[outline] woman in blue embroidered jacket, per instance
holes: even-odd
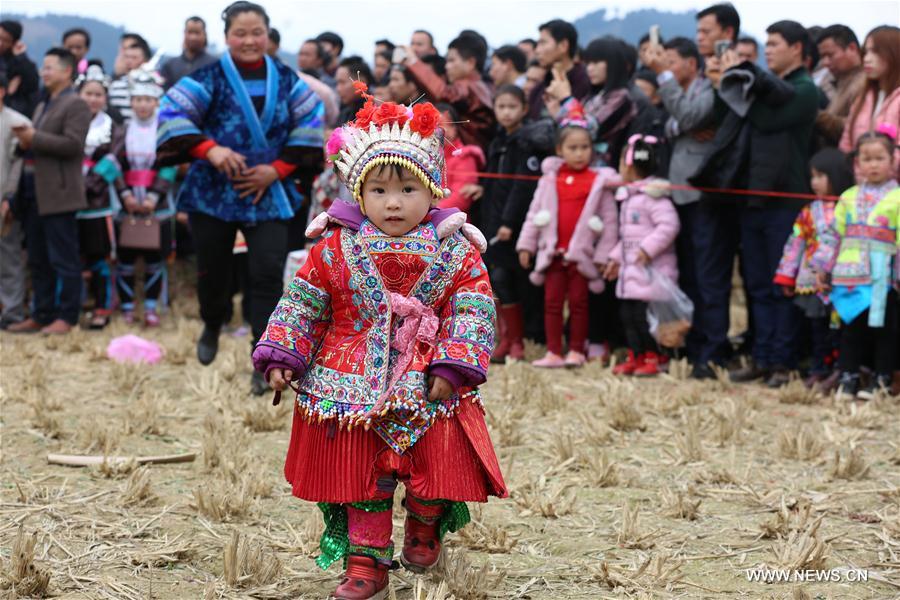
[[[189,213],[198,261],[198,294],[204,329],[198,344],[198,360],[207,365],[215,359],[220,329],[228,313],[231,251],[238,228],[247,240],[250,277],[250,310],[254,339],[261,335],[282,291],[282,270],[287,251],[288,223],[302,201],[289,176],[299,170],[308,176],[321,167],[324,111],[322,101],[288,67],[266,55],[269,19],[261,5],[236,1],[223,12],[228,50],[217,62],[194,72],[169,89],[161,104],[158,133],[158,157],[161,165],[179,164],[194,159],[178,194],[178,210]],[[252,382],[255,394],[265,392],[265,382],[257,375]]]

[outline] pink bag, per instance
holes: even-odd
[[[111,340],[107,348],[107,354],[108,358],[116,362],[123,363],[128,362],[136,364],[144,363],[149,364],[156,364],[162,359],[164,352],[162,348],[156,343],[132,334],[128,334]]]

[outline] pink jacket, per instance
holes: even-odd
[[[669,197],[654,197],[643,190],[643,185],[653,180],[645,179],[630,186],[618,188],[616,199],[622,202],[619,213],[618,242],[609,254],[609,259],[618,262],[620,266],[616,292],[617,298],[647,301],[653,300],[652,286],[647,268],[637,264],[636,259],[641,248],[651,259],[650,268],[668,277],[677,284],[678,276],[677,261],[674,243],[680,228],[679,217]]]
[[[872,116],[877,96],[869,90],[861,99],[862,105],[855,122],[851,123],[849,115],[845,123],[845,127],[840,141],[839,149],[847,154],[853,151],[858,140],[864,133],[875,130],[883,123],[891,124],[900,131],[900,87],[886,97],[878,114]],[[894,155],[896,170],[895,178],[900,179],[900,149],[896,149]],[[860,100],[856,99],[851,110],[851,116]]]
[[[604,188],[606,183],[618,180],[614,169],[603,167],[596,169],[597,174],[577,224],[564,260],[576,263],[579,272],[588,280],[590,290],[594,293],[602,293],[605,283],[596,265],[606,263],[618,236],[617,212],[612,190]],[[558,219],[557,176],[564,162],[560,157],[547,157],[542,163],[542,176],[539,181],[524,224],[516,245],[517,251],[528,251],[535,255],[535,265],[529,279],[536,285],[544,285],[545,273],[557,255]]]
[[[478,173],[485,165],[485,155],[479,146],[467,145],[455,150],[448,144],[445,149],[446,172],[447,182],[445,186],[451,190],[451,195],[441,200],[437,206],[442,209],[455,208],[468,214],[473,199],[465,197],[460,194],[461,189],[468,184],[478,184]]]

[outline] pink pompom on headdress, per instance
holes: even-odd
[[[896,144],[898,139],[898,128],[894,124],[883,122],[876,127],[876,132],[887,136],[892,142]]]

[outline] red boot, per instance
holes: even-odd
[[[661,361],[660,356],[654,352],[648,352],[643,355],[642,364],[635,368],[633,375],[639,377],[651,377],[659,374]]]
[[[344,576],[334,594],[335,600],[381,600],[386,597],[388,590],[389,567],[370,556],[360,555],[350,555],[347,560],[347,566]]]
[[[616,365],[612,371],[614,375],[633,375],[636,369],[643,365],[643,360],[644,356],[641,354],[635,355],[633,351],[629,350],[626,362]]]
[[[441,551],[441,543],[438,537],[437,522],[427,524],[415,518],[408,516],[405,522],[404,544],[400,561],[408,570],[417,573],[424,573],[433,567],[438,561]]]
[[[506,324],[506,338],[509,343],[508,359],[515,361],[522,361],[525,357],[525,353],[523,339],[523,319],[521,305],[517,304],[501,306],[501,311]]]
[[[503,306],[497,314],[497,325],[495,334],[496,338],[496,345],[491,357],[491,363],[498,364],[504,364],[510,349],[510,345],[507,333],[507,323],[504,314]]]

